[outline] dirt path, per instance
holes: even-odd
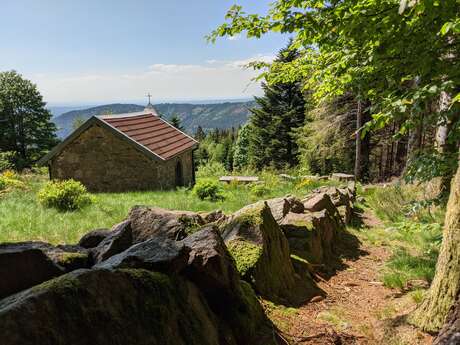
[[[391,256],[388,248],[372,246],[365,243],[360,243],[360,255],[354,259],[343,259],[341,270],[337,271],[330,279],[318,282],[319,287],[323,289],[327,294],[326,298],[309,303],[297,309],[276,307],[268,308],[270,316],[282,331],[283,336],[293,344],[309,345],[314,344],[373,344],[396,345],[426,345],[431,344],[431,337],[408,325],[405,321],[405,316],[415,308],[415,303],[409,294],[403,294],[398,290],[387,288],[378,280],[385,262]],[[376,219],[371,215],[365,215],[365,222],[372,226],[376,226]],[[372,231],[371,228],[364,231]]]

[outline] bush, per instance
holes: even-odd
[[[38,192],[38,199],[41,204],[46,207],[52,207],[62,211],[71,211],[80,209],[92,203],[93,199],[84,186],[80,182],[70,179],[71,180],[57,181],[50,181]]]
[[[224,200],[223,190],[221,186],[217,182],[209,180],[204,180],[197,182],[193,189],[193,194],[197,196],[200,200],[209,200],[213,201]]]
[[[255,184],[251,186],[250,190],[251,194],[257,197],[261,197],[270,193],[270,189],[263,183],[258,183],[260,184]]]
[[[25,183],[20,180],[20,178],[19,174],[18,174],[12,170],[5,170],[4,172],[0,174],[0,191],[5,190],[9,187],[14,188],[25,188]]]
[[[214,162],[209,162],[208,164],[202,165],[199,166],[196,174],[198,178],[199,177],[219,177],[228,174],[228,173],[222,163]]]
[[[7,170],[13,169],[14,167],[14,163],[15,153],[11,151],[7,151],[5,152],[0,152],[0,172]]]

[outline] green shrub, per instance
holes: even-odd
[[[7,151],[5,152],[0,152],[0,172],[7,170],[13,169],[14,167],[14,163],[15,153],[11,151]]]
[[[250,191],[251,194],[257,197],[261,197],[270,193],[270,189],[264,184],[262,183],[258,183],[260,184],[255,184],[251,186]]]
[[[87,191],[84,185],[77,181],[70,179],[71,180],[57,181],[50,181],[38,192],[38,200],[43,206],[55,208],[61,211],[71,211],[80,209],[87,205],[91,204],[93,200],[91,196]]]
[[[0,191],[3,190],[14,188],[24,188],[26,187],[25,182],[21,181],[21,176],[12,170],[5,170],[0,175]]]
[[[197,196],[200,200],[208,200],[215,201],[224,200],[225,198],[223,194],[223,190],[221,186],[217,182],[210,180],[202,180],[197,182],[193,189],[193,194]]]
[[[208,162],[207,164],[199,166],[196,175],[198,177],[218,177],[229,174],[222,163],[214,162]]]

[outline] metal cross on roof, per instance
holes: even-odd
[[[148,97],[148,104],[151,104],[151,99],[152,95],[149,93],[145,96]]]

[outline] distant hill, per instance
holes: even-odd
[[[246,122],[250,113],[248,109],[256,104],[252,101],[247,102],[230,102],[210,104],[163,103],[154,105],[159,114],[168,120],[175,114],[181,119],[182,125],[186,131],[193,134],[200,125],[204,130],[215,128],[225,128],[238,127]],[[73,130],[72,125],[76,119],[81,119],[86,120],[93,116],[108,114],[118,114],[141,111],[146,107],[134,104],[110,104],[90,108],[70,111],[52,119],[58,128],[57,135],[61,138],[68,136]]]

